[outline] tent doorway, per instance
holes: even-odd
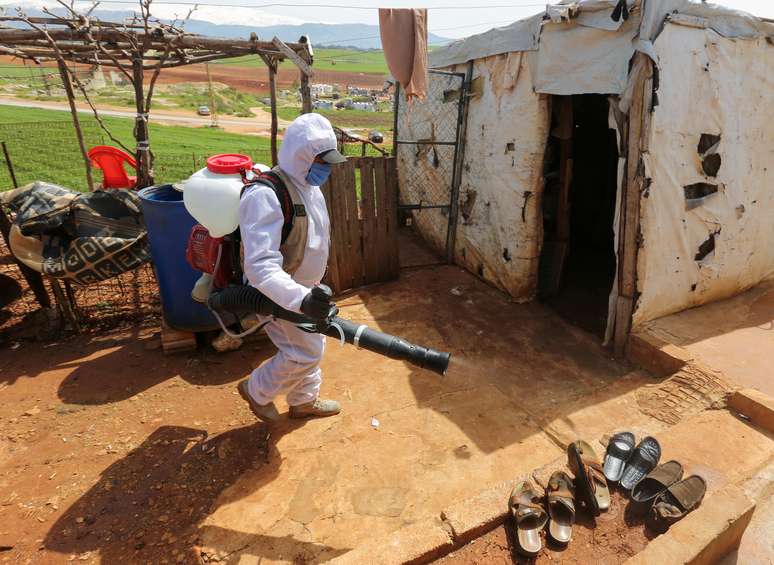
[[[615,275],[614,223],[617,181],[618,151],[616,133],[608,126],[608,97],[596,94],[552,96],[552,121],[544,165],[545,185],[543,204],[544,243],[540,258],[539,297],[572,323],[603,338],[607,321],[608,301]]]

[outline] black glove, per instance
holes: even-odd
[[[309,294],[304,297],[300,309],[303,314],[312,319],[318,321],[327,320],[335,316],[338,312],[338,307],[331,301],[332,291],[327,285],[320,284],[312,288]]]

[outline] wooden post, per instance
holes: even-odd
[[[302,101],[302,113],[308,113],[312,112],[312,107],[311,90],[309,80],[311,76],[311,66],[308,74],[302,67],[300,71],[300,86]],[[308,53],[303,53],[302,58],[307,65],[311,65],[311,61]]]
[[[6,141],[1,142],[7,168],[9,172],[12,182],[14,188],[18,188],[18,183],[9,153],[7,148]]]
[[[272,166],[277,166],[278,162],[277,137],[278,133],[277,99],[276,90],[276,80],[277,64],[276,60],[268,60],[267,63],[269,74],[270,102],[271,106],[271,152]]]
[[[90,159],[89,159],[79,120],[75,103],[75,96],[67,67],[65,63],[62,59],[58,59],[58,68],[67,96],[76,135],[85,165],[87,184],[90,191],[94,191],[93,176],[92,178]]]
[[[216,101],[214,95],[211,76],[209,67],[209,63],[205,63],[206,74],[208,83],[208,88],[210,104],[211,127],[217,127],[218,123],[217,114]]]
[[[312,108],[311,91],[309,83],[309,76],[300,71],[300,88],[302,100],[302,108],[301,113],[308,113],[312,112]]]
[[[64,292],[57,279],[49,278],[50,285],[54,294],[61,313],[64,319],[70,323],[76,333],[80,333],[80,328],[76,317],[67,298],[65,296]]]
[[[144,78],[143,67],[143,59],[139,56],[135,56],[132,61],[133,80],[134,84],[136,113],[134,130],[136,142],[136,149],[135,156],[137,167],[137,188],[143,188],[153,184],[153,178],[150,169],[150,152],[148,122],[148,115],[145,110],[144,89],[143,82]]]

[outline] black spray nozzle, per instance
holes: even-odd
[[[451,357],[449,353],[441,352],[411,343],[399,337],[377,331],[360,324],[356,324],[348,320],[337,317],[332,320],[329,328],[323,333],[334,338],[343,335],[345,341],[358,347],[395,359],[409,362],[416,366],[430,370],[441,375],[445,374]]]
[[[271,316],[297,324],[305,330],[321,333],[337,338],[343,337],[346,342],[354,345],[397,360],[402,360],[443,375],[448,367],[451,355],[411,343],[399,337],[383,333],[339,317],[323,322],[318,322],[296,313],[284,309],[275,304],[253,287],[249,286],[233,286],[212,294],[208,301],[208,306],[220,316],[230,314],[239,318],[249,313]]]

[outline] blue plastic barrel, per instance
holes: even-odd
[[[139,191],[151,254],[154,264],[158,282],[164,317],[168,325],[176,329],[193,332],[210,330],[218,327],[216,320],[205,306],[193,300],[190,293],[201,273],[191,268],[185,257],[186,246],[190,231],[196,222],[185,208],[182,193],[174,189],[171,184],[148,187]]]

